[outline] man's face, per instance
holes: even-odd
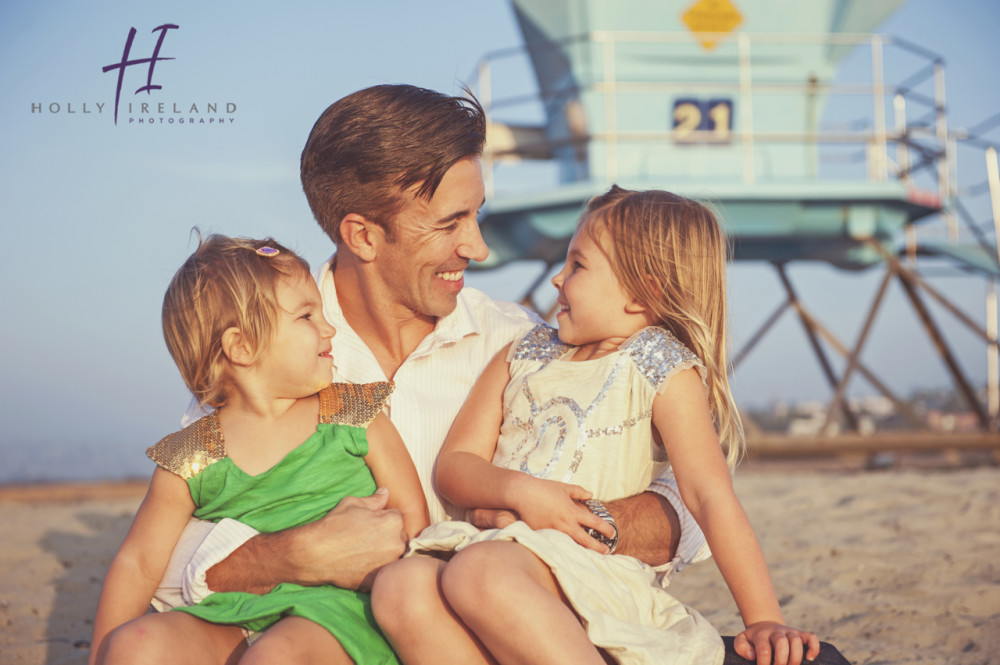
[[[483,261],[489,254],[479,231],[477,213],[484,200],[484,187],[479,159],[467,158],[456,163],[447,171],[433,197],[428,201],[408,193],[408,202],[394,220],[394,242],[381,241],[375,260],[379,274],[393,304],[404,307],[416,315],[436,319],[451,313],[456,306],[457,296],[464,284],[463,272],[471,260]]]

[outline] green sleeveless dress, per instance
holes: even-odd
[[[147,449],[147,453],[158,465],[185,478],[196,506],[195,517],[213,522],[229,517],[267,533],[307,524],[324,516],[346,496],[370,496],[377,486],[363,458],[368,452],[366,427],[381,409],[393,387],[391,383],[333,384],[320,392],[319,421],[315,432],[272,468],[258,475],[249,475],[238,468],[227,455],[216,411]],[[378,665],[398,662],[374,621],[368,594],[332,586],[305,587],[293,584],[281,584],[265,595],[236,592],[217,592],[195,606],[174,608],[213,623],[235,625],[254,631],[263,631],[285,616],[299,616],[318,623],[330,631],[356,663]]]

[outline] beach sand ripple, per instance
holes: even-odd
[[[787,622],[817,633],[822,640],[835,644],[855,665],[936,663],[954,665],[975,665],[1000,663],[1000,474],[995,467],[941,471],[894,471],[863,473],[778,472],[749,469],[737,474],[736,487],[764,548]],[[729,635],[743,629],[738,613],[718,570],[712,565],[698,565],[681,573],[671,590]]]

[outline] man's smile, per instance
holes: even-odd
[[[464,274],[464,270],[456,270],[452,271],[440,272],[434,274],[438,277],[446,281],[451,282],[455,282],[461,280]]]

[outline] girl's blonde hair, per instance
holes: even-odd
[[[166,344],[187,386],[201,404],[218,407],[226,403],[228,361],[223,351],[222,336],[227,329],[234,327],[241,331],[254,351],[253,362],[264,352],[273,336],[279,308],[276,296],[276,286],[279,279],[304,274],[309,279],[309,267],[306,261],[272,239],[231,238],[223,235],[211,235],[204,239],[199,238],[199,246],[175,274],[165,294],[162,310],[162,325]],[[257,251],[266,247],[276,251]]]
[[[705,363],[710,406],[721,443],[728,448],[727,459],[730,468],[734,468],[745,448],[742,424],[728,382],[728,348],[725,270],[729,251],[729,244],[714,214],[701,203],[664,191],[630,191],[614,185],[608,192],[589,201],[579,229],[591,235],[607,255],[617,278],[628,294],[647,309],[659,325],[669,330]]]

